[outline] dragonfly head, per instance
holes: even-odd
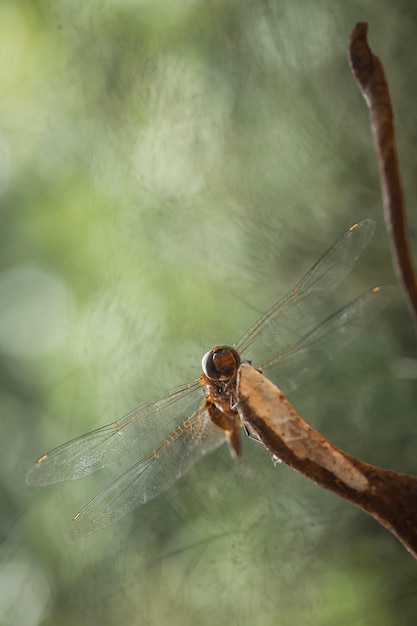
[[[227,346],[218,346],[215,347],[205,354],[202,360],[202,368],[205,376],[209,379],[214,381],[219,380],[231,380],[236,374],[241,362],[240,355],[233,347]]]

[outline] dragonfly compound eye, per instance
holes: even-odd
[[[202,360],[202,368],[205,375],[211,380],[226,380],[232,378],[236,373],[241,361],[239,354],[234,348],[227,346],[221,346],[214,348],[205,354]]]

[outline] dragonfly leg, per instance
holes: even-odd
[[[245,431],[247,436],[252,440],[258,443],[262,443],[261,439],[253,432],[252,432],[247,424],[243,424],[243,427]]]

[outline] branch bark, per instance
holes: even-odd
[[[384,217],[387,230],[390,238],[394,269],[404,288],[414,323],[417,330],[417,283],[407,237],[407,228],[403,193],[396,147],[393,112],[389,90],[383,67],[379,59],[372,53],[367,41],[367,35],[368,27],[367,23],[358,23],[351,32],[348,55],[351,68],[359,88],[368,107],[375,148],[377,153],[384,209]]]
[[[237,408],[243,424],[249,431],[264,444],[271,454],[316,483],[358,506],[372,516],[398,538],[412,555],[417,559],[417,477],[377,467],[359,460],[337,448],[311,427],[300,417],[281,391],[259,372],[247,363],[243,363],[239,369],[237,384]]]

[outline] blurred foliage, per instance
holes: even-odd
[[[349,70],[346,51],[350,30],[357,21],[370,21],[370,43],[385,65],[393,94],[412,245],[416,243],[417,219],[412,200],[417,197],[416,161],[417,119],[416,63],[417,8],[411,2],[266,0],[241,1],[3,0],[0,4],[0,332],[1,488],[0,625],[141,624],[360,625],[397,626],[417,623],[416,564],[394,538],[369,517],[282,466],[274,467],[264,449],[245,440],[243,458],[234,464],[224,448],[204,460],[170,491],[117,524],[77,544],[64,544],[64,529],[74,513],[121,467],[78,482],[35,491],[25,486],[25,474],[36,456],[64,441],[114,419],[155,394],[199,375],[200,358],[214,344],[233,343],[262,312],[283,295],[351,223],[365,216],[378,220],[377,234],[338,296],[338,305],[375,283],[395,282],[382,216],[377,168],[365,108]],[[400,289],[396,301],[365,334],[327,369],[290,398],[302,416],[336,444],[368,462],[417,474],[415,425],[416,387],[415,336]]]

